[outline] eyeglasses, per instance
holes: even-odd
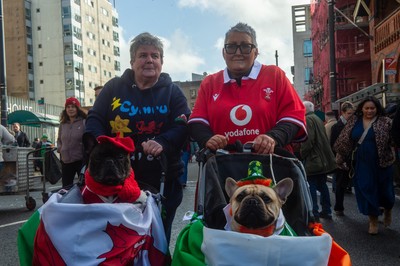
[[[234,54],[236,53],[238,48],[240,49],[241,54],[250,54],[253,48],[255,48],[257,47],[253,44],[239,44],[241,45],[233,44],[226,44],[225,43],[224,48],[227,54]]]

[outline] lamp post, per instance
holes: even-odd
[[[335,103],[337,99],[337,93],[336,74],[337,76],[336,69],[335,46],[335,25],[334,10],[335,0],[328,0],[328,23],[329,36],[330,58],[330,68],[329,70],[330,86],[331,106],[332,110],[338,110],[338,108]]]
[[[4,41],[3,20],[3,0],[0,0],[0,84],[1,102],[0,100],[1,106],[1,125],[6,126],[7,124],[7,97],[6,76],[6,71],[5,48]]]

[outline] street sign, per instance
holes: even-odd
[[[396,75],[397,73],[397,68],[396,70],[397,65],[397,61],[396,59],[391,57],[387,57],[386,59],[385,57],[385,75]]]
[[[42,98],[38,100],[38,105],[44,105],[44,99],[42,96]]]

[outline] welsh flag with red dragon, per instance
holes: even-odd
[[[20,230],[18,238],[18,248],[21,265],[153,265],[164,265],[170,261],[169,253],[160,214],[154,199],[150,196],[144,211],[129,203],[103,203],[95,204],[65,203],[61,202],[62,195],[54,194],[44,206],[38,210]],[[34,244],[32,237],[37,229]]]

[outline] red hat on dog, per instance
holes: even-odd
[[[69,105],[74,105],[78,107],[80,107],[80,102],[78,101],[79,100],[73,97],[69,97],[71,98],[66,99],[65,106],[66,108]]]
[[[129,153],[134,152],[135,148],[132,138],[128,137],[122,137],[124,138],[119,137],[119,133],[116,137],[110,137],[102,135],[102,136],[97,137],[97,141],[100,143],[102,143],[109,142],[118,147],[123,149]]]

